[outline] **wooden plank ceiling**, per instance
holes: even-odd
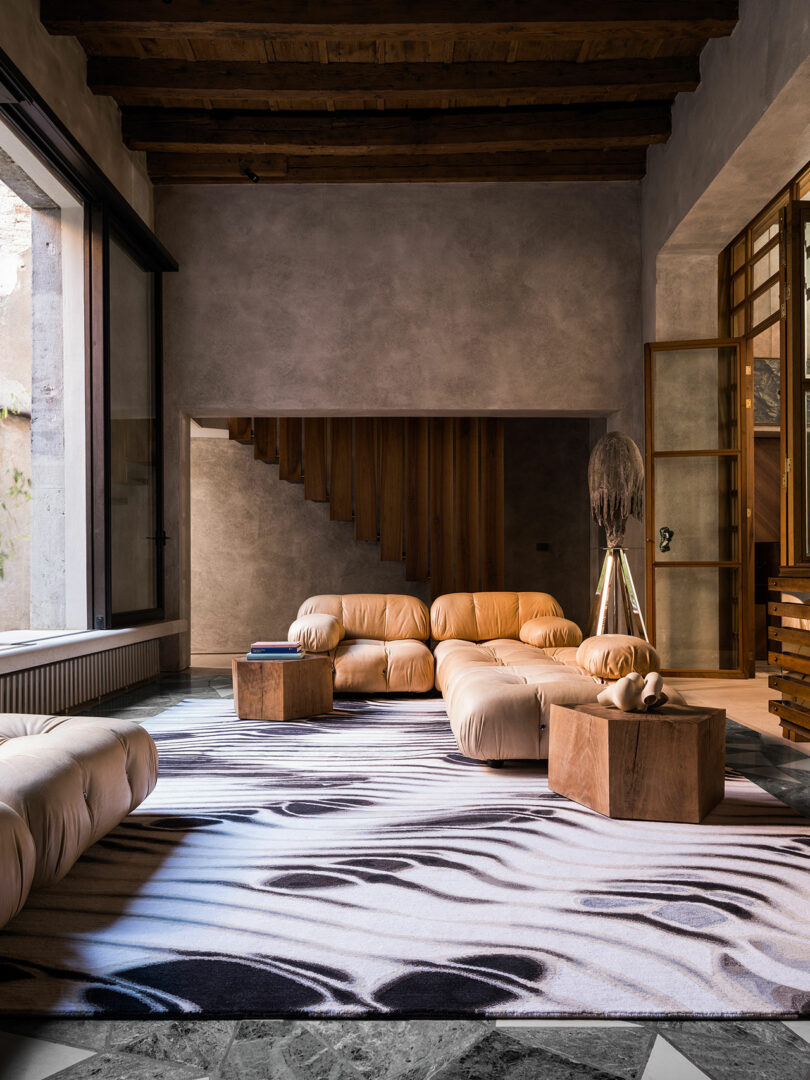
[[[646,147],[668,138],[673,97],[699,85],[699,54],[709,38],[731,34],[738,16],[736,0],[41,0],[41,20],[52,34],[76,35],[88,55],[88,82],[93,92],[112,96],[122,108],[124,137],[131,148],[146,151],[150,174],[156,183],[309,182],[638,179],[644,174]]]

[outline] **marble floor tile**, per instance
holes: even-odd
[[[68,1046],[98,1051],[106,1047],[110,1022],[105,1020],[57,1020],[40,1019],[4,1021],[0,1018],[0,1029]]]
[[[110,1021],[107,1048],[115,1051],[132,1053],[158,1060],[167,1060],[199,1066],[208,1071],[215,1071],[226,1054],[236,1030],[237,1021]]]
[[[617,1074],[604,1069],[567,1060],[541,1047],[525,1045],[503,1030],[492,1029],[458,1056],[437,1068],[422,1065],[401,1074],[402,1080],[536,1080],[617,1080]]]
[[[127,1054],[105,1052],[91,1057],[59,1073],[58,1080],[207,1080],[207,1074],[198,1068],[171,1062],[160,1062]]]
[[[376,1080],[391,1080],[410,1070],[426,1064],[437,1066],[455,1057],[493,1027],[493,1021],[302,1021],[303,1025],[318,1036],[361,1075]]]
[[[95,1051],[63,1045],[42,1039],[32,1038],[25,1035],[0,1032],[0,1080],[41,1080],[95,1055]]]
[[[247,1038],[237,1037],[232,1043],[218,1075],[221,1080],[335,1080],[358,1080],[359,1074],[317,1036],[298,1023],[286,1023],[282,1021],[273,1029],[248,1022],[242,1032]]]
[[[525,1046],[538,1047],[551,1052],[560,1058],[572,1064],[585,1065],[604,1071],[623,1080],[639,1080],[656,1038],[655,1031],[639,1025],[634,1027],[597,1027],[511,1028],[508,1034]]]
[[[806,1042],[810,1044],[810,1020],[799,1020],[797,1021],[785,1021],[785,1026],[789,1028],[793,1033],[797,1035]]]
[[[784,1023],[777,1021],[707,1021],[703,1022],[665,1021],[654,1024],[658,1031],[667,1041],[714,1080],[738,1080],[749,1077],[753,1080],[810,1080],[810,1053],[806,1043]]]
[[[699,1069],[661,1036],[657,1036],[640,1080],[711,1080],[706,1073]],[[743,1074],[740,1074],[740,1080],[743,1080]]]

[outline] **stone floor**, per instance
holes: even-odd
[[[68,1080],[357,1080],[702,1080],[810,1080],[810,1020],[766,1021],[573,1022],[569,1021],[295,1021],[252,1019],[237,1021],[3,1021],[0,1016],[0,1080],[41,1080],[55,1076]],[[810,816],[810,759],[805,750],[769,734],[764,725],[728,722],[729,762],[803,814]],[[188,697],[232,697],[230,677],[220,669],[196,669],[162,678],[87,711],[142,720]],[[727,711],[745,722],[747,715],[736,698],[750,683],[738,684]],[[750,699],[740,698],[754,716],[762,715],[762,685]],[[724,687],[701,685],[695,693],[717,697]]]
[[[807,1080],[810,1075],[810,1022],[607,1022],[597,1024],[545,1021],[303,1021],[245,1020],[241,1021],[61,1021],[20,1024],[0,1032],[0,1080],[39,1080],[57,1076],[62,1080],[386,1080],[699,1080]]]

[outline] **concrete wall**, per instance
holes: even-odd
[[[146,170],[145,154],[127,150],[121,139],[120,111],[112,98],[94,95],[86,86],[86,55],[76,38],[50,36],[39,21],[39,0],[3,0],[0,4],[0,45],[80,143],[150,227],[153,219],[152,186]]]
[[[805,0],[739,0],[740,20],[732,36],[710,40],[701,55],[701,84],[695,93],[678,95],[673,111],[672,135],[667,143],[649,148],[646,177],[642,183],[642,238],[644,334],[646,340],[716,335],[717,327],[717,256],[727,244],[810,159],[810,128],[807,103],[810,99],[810,4]]]
[[[0,507],[0,559],[4,554],[0,590],[0,631],[29,627],[31,503],[22,496],[9,496],[15,468],[27,477],[31,475],[30,419],[31,403],[32,293],[31,209],[0,181],[0,409],[9,410],[5,420],[0,415],[0,499],[7,507]]]
[[[510,184],[175,187],[156,191],[156,229],[182,266],[180,274],[167,276],[165,297],[167,533],[180,541],[167,547],[167,614],[187,614],[189,588],[187,419],[189,415],[489,413],[608,416],[608,424],[642,437],[639,234],[639,185],[632,183],[572,184]]]

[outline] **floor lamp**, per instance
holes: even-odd
[[[631,516],[640,519],[642,515],[644,471],[642,455],[631,437],[618,432],[611,432],[602,437],[593,449],[589,460],[588,477],[592,515],[597,524],[606,528],[607,548],[589,618],[586,637],[614,633],[623,633],[649,640],[623,542],[627,519]]]

